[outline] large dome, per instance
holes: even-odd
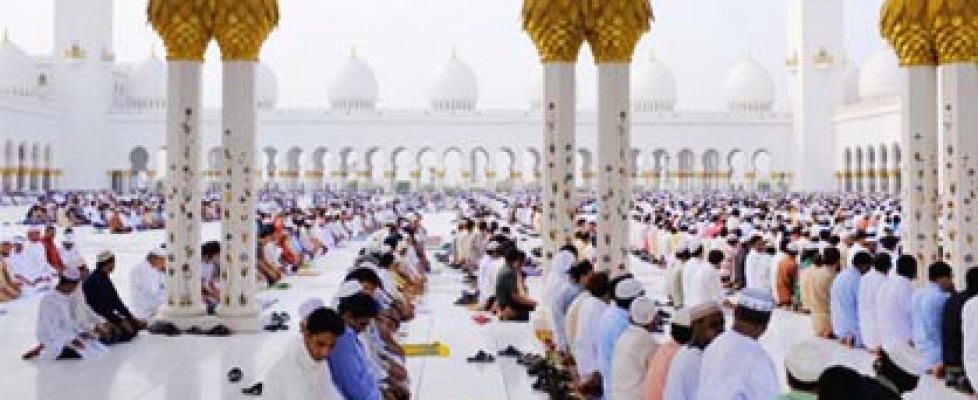
[[[15,96],[33,96],[37,94],[39,74],[37,66],[31,58],[20,48],[5,36],[0,43],[0,95]]]
[[[895,54],[892,50],[886,48],[872,55],[864,64],[860,74],[859,83],[859,97],[863,100],[874,100],[899,95],[900,81],[902,80],[898,60]]]
[[[470,111],[475,109],[478,99],[478,83],[474,71],[453,52],[452,55],[435,80],[432,86],[429,98],[431,109],[437,111]]]
[[[646,60],[640,63],[634,73],[631,85],[633,103],[633,107],[636,111],[645,112],[668,111],[674,110],[677,97],[677,86],[675,76],[667,66],[653,56],[649,56]]]
[[[358,57],[354,51],[331,84],[328,96],[330,107],[335,110],[370,110],[375,109],[379,91],[376,77],[373,69]]]
[[[163,61],[153,53],[133,70],[129,77],[129,101],[134,105],[140,107],[165,107],[167,100],[167,68]]]
[[[257,104],[259,108],[266,109],[274,108],[278,99],[278,80],[276,74],[270,67],[263,63],[259,63],[256,72],[257,87],[256,90]]]
[[[729,74],[725,84],[725,91],[728,107],[732,111],[746,111],[751,112],[768,111],[773,107],[775,92],[774,82],[769,72],[762,66],[749,57],[735,66]]]

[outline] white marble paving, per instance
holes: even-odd
[[[4,387],[0,399],[131,400],[247,399],[239,390],[263,375],[280,353],[283,343],[296,334],[296,321],[287,332],[238,335],[228,338],[185,336],[173,338],[145,334],[131,343],[112,347],[108,357],[90,361],[20,361],[20,354],[33,345],[37,297],[0,305],[0,387]],[[426,400],[529,400],[546,398],[530,389],[532,381],[513,360],[500,358],[493,364],[468,364],[464,359],[481,349],[492,352],[510,345],[526,350],[539,350],[529,324],[492,322],[480,327],[471,320],[472,312],[452,305],[462,287],[460,276],[454,271],[440,269],[430,277],[430,287],[416,320],[404,325],[404,342],[442,341],[452,349],[450,358],[413,358],[408,361],[414,398]],[[323,273],[316,277],[290,277],[291,289],[259,292],[259,299],[277,302],[270,309],[287,311],[294,315],[297,304],[306,298],[316,296],[328,299],[336,288],[340,275],[352,262],[357,244],[323,258],[314,267]],[[124,299],[128,297],[128,268],[136,264],[147,251],[162,241],[162,231],[125,235],[97,234],[83,227],[77,235],[85,256],[91,261],[98,251],[107,248],[116,251],[119,265],[114,278]],[[794,343],[811,337],[808,318],[800,315],[778,312],[769,333],[761,340],[780,367],[786,350]],[[635,273],[653,294],[662,292],[662,271],[633,260]],[[929,379],[909,399],[962,399],[966,398],[942,389],[937,381]],[[871,362],[869,353],[839,348],[833,358],[839,362],[855,366],[868,373]],[[426,219],[435,234],[447,233],[450,217],[446,214],[433,214]],[[232,366],[241,367],[245,373],[243,383],[229,384],[224,376]],[[209,224],[203,228],[205,239],[217,238],[219,225]],[[23,228],[6,225],[0,234],[18,234]],[[531,290],[537,285],[531,277]]]

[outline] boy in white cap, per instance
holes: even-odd
[[[824,371],[829,367],[828,355],[832,353],[827,342],[815,341],[806,341],[793,345],[785,359],[785,364],[787,380],[790,391],[777,397],[773,400],[816,400],[817,396],[819,379]]]
[[[166,265],[166,250],[158,247],[150,251],[144,260],[131,270],[131,307],[134,316],[141,319],[149,319],[156,315],[165,300],[166,293],[164,272]]]
[[[780,395],[780,382],[774,362],[760,344],[757,339],[766,332],[775,305],[772,297],[766,291],[746,289],[740,293],[734,313],[734,322],[732,330],[725,332],[715,339],[704,352],[699,380],[697,400],[728,400],[732,399],[755,400],[768,400]]]
[[[658,311],[653,300],[643,296],[633,301],[629,312],[631,323],[616,343],[612,363],[612,369],[613,373],[609,390],[611,398],[617,400],[641,400],[644,381],[649,362],[658,345],[653,335],[659,321],[657,315]]]
[[[316,299],[309,299],[299,307],[301,319],[301,338],[292,341],[283,356],[274,365],[265,379],[261,394],[263,399],[287,400],[296,399],[339,400],[343,399],[332,381],[329,365],[325,362],[335,346],[337,339],[346,330],[342,319],[334,310],[323,307],[323,301]]]

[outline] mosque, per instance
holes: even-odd
[[[632,135],[630,167],[635,186],[651,189],[705,190],[720,189],[769,190],[801,189],[899,193],[900,183],[901,76],[896,57],[888,47],[857,68],[846,61],[842,23],[825,23],[816,16],[842,12],[841,0],[794,8],[789,15],[788,58],[783,65],[764,65],[748,57],[730,70],[723,88],[726,109],[686,110],[675,108],[683,92],[669,66],[651,54],[635,56],[631,81]],[[458,187],[514,188],[541,183],[541,141],[541,137],[543,81],[529,89],[525,109],[483,109],[479,101],[479,78],[459,54],[446,54],[424,109],[386,109],[377,106],[383,91],[368,61],[352,51],[319,108],[285,109],[277,107],[277,73],[264,65],[258,67],[259,150],[256,161],[265,185],[286,189],[344,187],[399,189]],[[0,42],[0,167],[3,190],[20,191],[51,189],[137,189],[162,182],[166,140],[167,66],[155,53],[136,64],[117,63],[113,54],[112,1],[88,2],[58,1],[55,10],[55,49],[49,54],[17,46],[15,31]],[[579,111],[575,123],[578,131],[576,181],[579,187],[596,186],[597,122],[593,112]],[[216,185],[221,167],[220,110],[204,110],[201,165],[207,185]],[[789,110],[777,110],[773,74],[789,74]],[[792,155],[802,153],[833,162],[804,163]],[[802,184],[796,177],[802,172],[815,177]]]

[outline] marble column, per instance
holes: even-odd
[[[628,238],[629,214],[631,207],[631,184],[629,162],[630,141],[629,88],[630,65],[626,63],[605,63],[598,65],[598,187],[597,191],[600,203],[600,211],[597,223],[598,233],[596,252],[600,269],[610,271],[613,276],[628,272]]]
[[[168,92],[166,154],[165,206],[166,218],[165,224],[168,259],[165,276],[166,300],[159,314],[160,318],[181,325],[180,321],[205,315],[205,309],[201,293],[201,283],[199,271],[200,259],[201,189],[200,139],[201,93],[201,77],[202,63],[197,61],[170,60],[168,64]]]
[[[978,249],[975,242],[978,237],[978,225],[975,220],[977,208],[978,178],[975,173],[978,168],[978,114],[978,66],[970,62],[957,62],[939,66],[940,94],[940,132],[943,145],[943,169],[941,197],[941,219],[943,227],[941,242],[943,257],[954,269],[955,281],[959,288],[964,287],[966,271],[974,265]]]
[[[906,148],[901,175],[908,178],[902,188],[902,204],[903,216],[901,224],[901,230],[904,253],[917,256],[920,265],[925,266],[938,259],[938,228],[936,207],[938,203],[938,143],[936,102],[937,90],[936,67],[931,65],[922,65],[902,68],[906,76],[901,95],[902,105],[902,140]]]
[[[260,329],[255,293],[257,277],[256,264],[256,191],[257,187],[255,165],[257,127],[256,72],[257,62],[248,60],[225,60],[223,68],[223,126],[222,143],[225,150],[224,170],[225,178],[222,229],[222,277],[225,283],[220,306],[217,312],[223,323],[236,331],[255,331]]]
[[[575,63],[547,62],[544,66],[544,116],[542,194],[542,246],[545,266],[564,244],[573,242],[573,225],[575,213],[575,165],[576,71]]]

